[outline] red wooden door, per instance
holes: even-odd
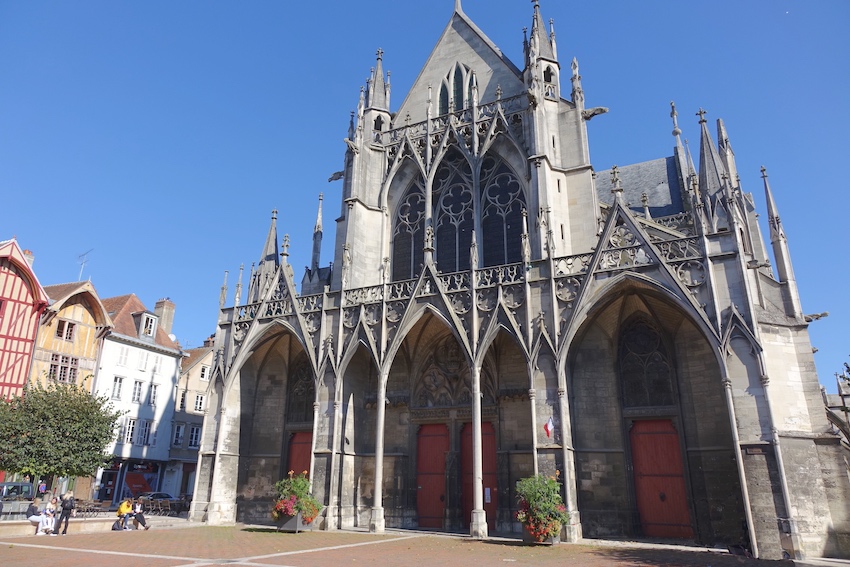
[[[495,530],[495,522],[498,506],[496,443],[495,431],[492,423],[486,421],[482,426],[482,464],[484,495],[484,506],[489,530]],[[473,492],[473,447],[472,424],[468,423],[464,425],[462,435],[461,460],[462,472],[462,494],[463,518],[464,524],[468,526],[470,521],[474,503]]]
[[[309,471],[312,448],[312,432],[295,432],[290,439],[287,471],[293,471],[296,476],[304,471]]]
[[[644,535],[651,537],[674,538],[693,538],[693,532],[691,523],[678,434],[675,429],[671,420],[643,420],[634,422],[630,435],[637,505]]]
[[[417,438],[417,510],[419,527],[438,528],[444,528],[446,494],[446,472],[445,468],[446,454],[450,450],[449,433],[447,426],[443,424],[427,424],[420,427]]]

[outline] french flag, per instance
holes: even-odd
[[[554,422],[552,417],[550,416],[548,420],[544,425],[544,430],[548,438],[551,438],[553,432],[555,428]]]

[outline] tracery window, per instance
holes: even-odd
[[[392,277],[395,281],[415,278],[419,272],[419,268],[422,261],[422,251],[424,246],[425,194],[421,179],[412,182],[398,208],[393,233]]]
[[[452,112],[465,109],[471,107],[473,102],[473,88],[476,83],[475,76],[470,68],[457,62],[445,77],[440,87],[439,104],[439,115],[443,115]]]
[[[446,156],[438,170],[433,183],[434,223],[436,230],[436,259],[438,268],[443,272],[453,272],[469,269],[469,253],[474,225],[474,198],[472,190],[473,182],[472,173],[469,163],[458,151],[452,150]]]
[[[288,384],[287,409],[287,422],[305,422],[312,421],[313,417],[313,404],[315,400],[315,384],[313,380],[312,372],[306,360],[302,358],[299,362],[295,364],[294,369],[289,377]]]
[[[525,196],[518,178],[502,159],[487,155],[482,164],[480,182],[482,217],[481,215],[483,261],[485,266],[491,266],[517,262],[521,261],[522,210],[526,208]]]
[[[667,352],[658,329],[646,319],[638,318],[621,330],[618,357],[618,363],[622,385],[624,407],[670,406],[674,404],[673,383],[673,372]]]

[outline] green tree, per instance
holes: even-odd
[[[91,476],[100,467],[107,466],[113,457],[104,450],[114,440],[116,424],[121,412],[115,411],[106,397],[95,397],[79,386],[51,383],[47,388],[40,385],[28,386],[22,396],[17,396],[9,401],[0,401],[0,469],[15,473],[30,474],[34,479],[51,475],[64,476]]]

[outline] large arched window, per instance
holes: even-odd
[[[470,68],[465,65],[457,63],[452,68],[443,80],[440,88],[438,110],[439,115],[443,115],[471,107],[473,102],[473,88],[477,82],[474,74]]]
[[[474,204],[472,172],[469,163],[457,150],[450,150],[440,165],[433,183],[434,223],[436,230],[436,259],[438,268],[443,272],[453,272],[469,269],[469,253],[474,225]]]
[[[424,244],[425,198],[424,189],[421,180],[417,179],[411,183],[397,210],[393,235],[392,276],[393,281],[412,279],[418,275],[422,259]]]
[[[482,246],[484,267],[517,262],[521,261],[522,210],[526,208],[525,197],[519,179],[502,159],[488,155],[482,163],[480,183],[481,206]]]
[[[312,372],[305,355],[301,355],[294,365],[288,379],[287,414],[286,419],[287,423],[299,423],[313,421],[313,406],[315,399],[315,385]]]
[[[637,318],[621,329],[618,354],[618,363],[623,393],[623,406],[627,408],[656,406],[669,406],[674,404],[673,383],[673,369],[660,333],[654,325],[644,318]]]

